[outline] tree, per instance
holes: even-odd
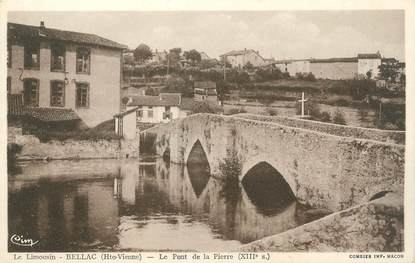
[[[152,58],[153,55],[151,50],[150,47],[145,44],[140,44],[134,51],[134,56],[135,60],[141,63],[142,63],[151,58]]]
[[[399,73],[400,66],[399,65],[399,61],[398,61],[394,59],[389,59],[381,64],[379,67],[379,74],[381,79],[390,80],[391,82],[395,82],[397,77]]]
[[[244,67],[244,69],[249,71],[254,69],[254,68],[253,64],[248,61],[244,66],[243,69]]]
[[[366,74],[367,79],[371,79],[372,77],[372,70],[369,70]]]
[[[334,113],[333,122],[335,124],[346,125],[346,122],[342,113],[338,110]]]
[[[197,50],[193,49],[189,51],[185,51],[183,54],[186,59],[186,60],[190,60],[193,63],[200,62],[201,60],[201,56],[199,52]]]
[[[168,54],[167,57],[168,63],[170,67],[180,66],[179,65],[180,59],[180,55],[182,51],[181,48],[174,48],[170,49]]]

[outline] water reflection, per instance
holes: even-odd
[[[81,251],[98,250],[102,251],[127,250],[175,250],[226,251],[238,249],[241,243],[245,243],[292,228],[303,223],[302,217],[303,207],[293,201],[276,214],[262,213],[257,204],[252,201],[243,186],[239,197],[230,199],[220,193],[223,186],[221,182],[206,176],[204,171],[194,167],[174,164],[166,164],[161,157],[153,164],[140,165],[134,160],[96,162],[92,160],[87,160],[76,163],[65,161],[54,161],[46,164],[42,163],[26,164],[25,172],[9,182],[9,233],[22,234],[40,240],[39,244],[31,248],[19,247],[9,244],[9,251]],[[56,171],[66,171],[62,181]],[[199,173],[204,179],[195,179]],[[92,179],[87,175],[94,171]],[[48,176],[46,171],[55,171]],[[96,171],[102,171],[100,177]]]

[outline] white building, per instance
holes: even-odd
[[[245,66],[248,62],[254,66],[255,67],[262,66],[266,64],[265,59],[260,56],[258,51],[255,51],[251,49],[243,49],[245,50],[235,51],[231,51],[225,54],[221,55],[221,58],[225,61],[229,63],[230,63],[233,68],[241,68]]]
[[[145,123],[165,123],[169,122],[173,119],[184,117],[188,116],[180,107],[182,99],[180,93],[160,93],[160,96],[155,96],[139,95],[130,97],[126,109],[128,111],[136,108],[137,116],[137,121]]]
[[[377,77],[379,73],[379,66],[380,66],[382,62],[381,63],[382,58],[380,52],[376,52],[378,53],[366,54],[358,54],[357,59],[358,57],[358,74],[367,76],[367,72],[371,71],[371,77],[372,79]]]

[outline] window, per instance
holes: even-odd
[[[90,72],[90,50],[86,48],[77,48],[76,53],[77,53],[76,66],[76,73],[84,73],[89,74]]]
[[[59,44],[52,44],[51,47],[51,71],[65,71],[65,48],[63,45]]]
[[[148,118],[153,118],[153,107],[149,106],[148,109],[148,113],[147,114]]]
[[[65,101],[65,86],[63,81],[57,80],[55,81],[51,81],[50,100],[50,106],[55,107],[64,107]]]
[[[10,68],[11,68],[12,64],[12,48],[10,43],[8,43],[7,46],[7,67]]]
[[[163,114],[163,119],[170,119],[171,117],[171,115],[170,106],[165,106],[165,112]]]
[[[31,41],[24,44],[24,68],[29,69],[39,69],[40,51],[40,45],[38,41]]]
[[[87,83],[76,83],[76,107],[81,108],[88,108],[89,106],[89,84]]]
[[[11,77],[7,77],[7,94],[11,94]]]
[[[24,105],[34,107],[38,107],[39,105],[39,81],[36,79],[25,79],[24,82]]]
[[[138,118],[142,118],[143,116],[143,111],[141,107],[140,106],[137,110],[137,116]]]

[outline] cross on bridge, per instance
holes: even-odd
[[[304,92],[302,92],[302,99],[297,101],[301,102],[301,117],[305,117],[304,110],[304,102],[308,101],[309,100],[305,99]]]

